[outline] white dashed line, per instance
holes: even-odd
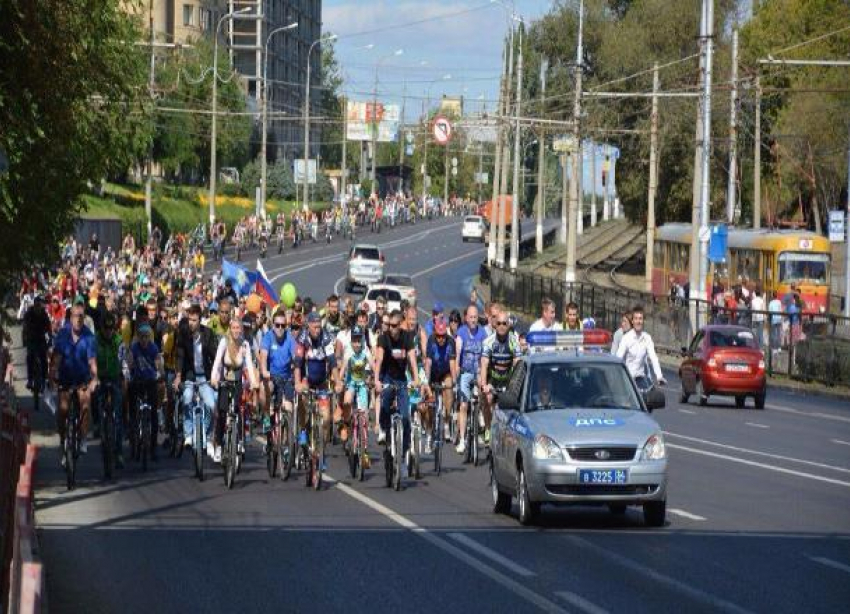
[[[683,409],[679,409],[679,412],[682,413],[690,415],[695,415],[696,413],[695,411],[691,410]]]
[[[850,417],[840,416],[832,414],[827,414],[819,412],[808,412],[786,407],[769,404],[767,405],[768,409],[813,418],[818,418],[843,422],[850,423]]]
[[[810,555],[809,559],[822,565],[830,567],[834,569],[842,571],[846,573],[850,574],[850,565],[843,564],[824,557],[811,557]]]
[[[745,422],[745,425],[752,427],[765,429],[769,429],[770,427],[769,425],[761,424],[762,423]]]
[[[845,441],[837,439],[832,439],[831,442],[839,445],[843,445],[850,446],[850,442]]]
[[[698,521],[706,521],[706,518],[686,511],[681,509],[676,508],[668,509],[668,512],[674,515],[691,520]]]

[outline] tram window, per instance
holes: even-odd
[[[759,257],[758,251],[742,249],[736,251],[735,255],[736,271],[737,278],[758,279],[759,275]]]
[[[822,283],[827,283],[830,257],[826,254],[818,254],[794,252],[784,252],[779,255],[779,282],[784,283],[801,282]]]
[[[654,267],[662,269],[665,268],[665,258],[664,258],[666,243],[660,241],[656,241],[654,245],[653,254],[654,263]]]

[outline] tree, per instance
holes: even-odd
[[[341,167],[342,163],[343,115],[344,110],[339,92],[343,82],[339,63],[335,51],[334,41],[326,41],[321,44],[322,60],[321,89],[319,95],[320,107],[322,115],[328,118],[322,129],[322,136],[321,157],[325,166],[333,168]]]
[[[72,3],[62,0],[1,0],[0,5],[0,55],[7,59],[0,64],[0,149],[4,150],[9,162],[8,172],[0,178],[0,226],[7,229],[0,250],[0,281],[8,284],[14,275],[37,262],[50,262],[57,253],[60,239],[70,232],[83,206],[77,198],[92,183],[98,183],[107,174],[124,170],[144,151],[146,123],[139,96],[145,89],[145,64],[143,54],[132,42],[141,39],[137,22],[122,8],[130,3],[120,0],[82,0]]]

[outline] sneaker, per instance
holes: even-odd
[[[64,470],[66,467],[67,463],[65,454],[61,454],[60,457],[60,465]]]
[[[83,454],[87,454],[88,450],[88,447],[87,438],[83,437],[80,442],[79,449],[80,447],[80,453]]]
[[[222,450],[221,446],[215,446],[214,450],[213,459],[215,463],[221,463],[222,455]]]
[[[365,469],[369,469],[371,466],[371,461],[370,457],[368,453],[365,453],[363,457],[363,465]]]
[[[386,434],[384,430],[380,429],[378,434],[377,441],[378,444],[382,444],[386,442]]]
[[[212,441],[208,441],[206,446],[206,450],[207,454],[212,459],[215,455],[215,447]]]
[[[115,464],[116,468],[121,469],[125,468],[124,467],[124,459],[122,453],[119,452],[116,456],[115,460]]]
[[[444,441],[448,442],[451,441],[451,437],[450,426],[447,422],[444,425]]]
[[[486,429],[484,432],[484,443],[485,445],[489,445],[490,441],[490,429]]]
[[[465,454],[466,448],[465,439],[461,439],[461,440],[455,448],[456,452],[461,455]]]

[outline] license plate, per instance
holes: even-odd
[[[745,364],[726,364],[726,370],[731,372],[735,372],[748,373],[749,371],[749,366]]]
[[[626,484],[628,481],[628,470],[624,469],[579,469],[579,484]]]

